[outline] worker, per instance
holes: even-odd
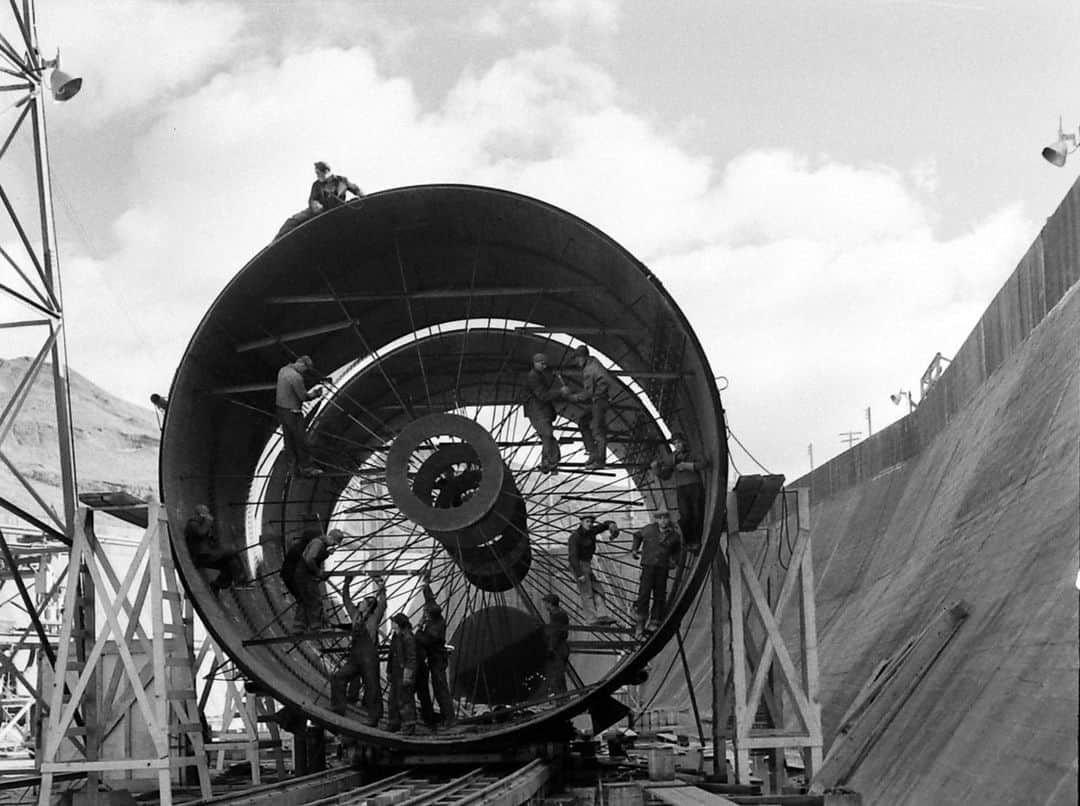
[[[607,521],[597,524],[591,514],[581,514],[579,526],[570,533],[568,544],[568,557],[570,569],[577,582],[581,601],[583,620],[588,624],[600,625],[614,623],[615,619],[606,611],[599,583],[592,566],[597,546],[597,536],[606,530],[613,540],[620,533],[614,521]]]
[[[555,401],[567,398],[570,392],[559,374],[548,369],[548,356],[543,352],[533,355],[532,366],[528,373],[525,394],[524,413],[542,442],[541,462],[537,469],[542,473],[548,474],[555,471],[561,459],[561,453],[558,441],[554,433],[554,421],[557,413],[554,405]]]
[[[606,423],[610,392],[614,385],[613,379],[596,358],[591,355],[587,346],[580,345],[573,351],[573,357],[582,370],[582,391],[568,394],[570,401],[586,404],[585,411],[578,421],[584,445],[589,458],[584,470],[600,469],[606,466],[606,444],[607,440]]]
[[[415,636],[418,656],[417,661],[416,693],[420,708],[420,717],[429,727],[434,727],[436,723],[431,694],[439,707],[442,725],[446,729],[455,726],[454,707],[448,683],[448,650],[445,643],[446,623],[441,607],[435,597],[430,584],[430,571],[424,571],[422,591],[424,598],[423,618]]]
[[[324,570],[324,562],[340,542],[343,532],[335,529],[322,536],[313,537],[304,548],[300,560],[292,571],[290,589],[298,599],[294,622],[294,632],[302,633],[326,628],[326,619],[324,614],[320,584],[325,577]]]
[[[684,434],[677,432],[671,436],[672,455],[652,462],[652,467],[655,474],[663,481],[674,479],[679,519],[679,527],[687,549],[694,552],[699,548],[704,532],[705,489],[701,473],[710,467],[710,462],[696,457],[689,451],[688,442]]]
[[[316,515],[309,514],[302,519],[304,524],[299,536],[289,544],[284,553],[280,574],[284,584],[289,593],[297,600],[298,606],[301,599],[301,594],[295,583],[297,566],[301,563],[305,549],[314,539],[322,536],[323,530]]]
[[[667,581],[670,567],[681,559],[681,537],[667,510],[661,507],[654,513],[655,521],[633,533],[632,551],[634,558],[641,560],[641,571],[638,594],[635,602],[636,620],[635,636],[640,638],[652,633],[657,628],[666,608]]]
[[[359,198],[364,195],[358,186],[345,177],[332,174],[329,165],[323,161],[314,163],[316,179],[311,188],[307,204],[304,209],[289,217],[275,235],[275,240],[326,210],[345,204],[348,192]]]
[[[417,645],[410,621],[404,613],[397,613],[392,617],[393,633],[390,644],[390,652],[388,661],[389,699],[388,731],[395,732],[399,730],[405,735],[412,735],[415,731],[416,716],[415,699],[415,688],[417,672]]]
[[[544,694],[550,698],[567,692],[566,674],[569,657],[569,617],[562,608],[559,596],[553,593],[547,593],[541,598],[548,615],[548,621],[544,626],[544,631],[546,650]]]
[[[345,204],[348,192],[359,198],[364,195],[358,186],[346,177],[333,174],[328,164],[321,160],[314,163],[316,179],[311,188],[308,204],[310,211],[314,214]]]
[[[313,362],[309,356],[304,355],[280,368],[277,377],[275,407],[276,415],[281,427],[288,458],[290,472],[295,471],[305,477],[315,477],[322,474],[321,470],[312,466],[302,408],[304,402],[320,397],[323,391],[321,385],[316,384],[309,391],[304,380],[304,374],[313,370]]]
[[[375,595],[366,596],[359,607],[354,606],[348,591],[350,579],[345,580],[343,600],[351,619],[350,646],[346,662],[331,678],[331,707],[336,713],[344,714],[347,701],[356,702],[362,685],[363,691],[362,704],[366,713],[366,725],[376,727],[382,715],[382,697],[378,657],[379,627],[385,615],[387,604],[385,582],[382,576],[374,575],[373,579],[376,589]]]
[[[216,533],[215,520],[206,504],[197,504],[194,509],[192,517],[187,520],[185,527],[185,539],[193,562],[196,568],[213,570],[219,572],[207,581],[215,597],[220,590],[232,587],[251,587],[252,583],[243,559],[237,551],[222,544]]]

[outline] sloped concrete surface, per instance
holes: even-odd
[[[1080,556],[1080,181],[1071,190],[941,377],[914,413],[787,486],[810,490],[823,720],[827,751],[844,715],[876,667],[927,626],[942,607],[963,599],[971,614],[845,783],[873,804],[1077,804],[1078,711],[1080,701],[1080,593],[1075,586]],[[672,646],[654,660],[650,682],[643,687],[646,708],[673,708],[682,730],[694,731],[686,681]],[[706,721],[711,707],[710,655],[711,608],[707,591],[684,624],[693,688]],[[776,577],[784,550],[775,533],[758,532],[750,539],[759,566]],[[790,607],[781,628],[796,641],[795,610]]]
[[[976,400],[917,458],[814,508],[813,523],[824,728],[829,742],[842,715],[876,664],[929,622],[940,607],[961,598],[971,606],[969,618],[848,783],[871,803],[1076,803],[1078,685],[1078,538],[1080,527],[1080,295],[1076,287],[987,382]]]

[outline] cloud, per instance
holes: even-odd
[[[205,0],[183,3],[160,0],[113,0],[101,3],[87,3],[74,0],[39,4],[39,29],[50,37],[41,44],[46,55],[61,46],[63,68],[85,78],[80,97],[80,112],[71,119],[95,125],[117,114],[134,110],[199,84],[213,69],[237,60],[238,40],[247,16],[242,8]]]
[[[224,65],[195,85],[176,85],[175,98],[130,145],[126,209],[112,225],[117,249],[94,261],[66,243],[72,366],[136,402],[165,387],[200,316],[230,278],[306,200],[313,158],[325,159],[369,191],[418,182],[460,181],[502,186],[556,203],[603,229],[651,265],[696,326],[716,371],[732,381],[725,400],[735,432],[770,468],[794,475],[806,469],[806,443],[815,441],[818,462],[843,448],[836,434],[863,427],[863,406],[872,405],[876,429],[901,412],[885,408],[889,392],[912,387],[935,351],[955,351],[1036,231],[1017,206],[1000,209],[947,240],[935,234],[934,186],[920,173],[780,150],[746,152],[721,165],[682,146],[677,133],[632,107],[611,75],[564,46],[533,49],[463,72],[441,102],[425,109],[409,79],[388,75],[376,51],[358,47],[320,47]]]
[[[561,28],[569,29],[582,25],[606,31],[612,31],[616,27],[620,13],[620,3],[615,0],[533,0],[532,6],[541,17],[551,21]]]
[[[475,35],[492,38],[503,38],[511,35],[534,38],[538,33],[547,34],[553,33],[562,38],[587,34],[594,36],[612,35],[617,31],[621,13],[621,0],[501,0],[491,4],[474,7],[461,19],[460,28]]]

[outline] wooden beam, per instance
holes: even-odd
[[[940,656],[968,616],[968,606],[961,600],[939,611],[910,651],[903,656],[894,674],[889,677],[888,682],[869,698],[866,704],[851,721],[840,726],[837,736],[811,784],[811,792],[820,793],[830,788],[843,785],[848,781],[876,742],[885,732],[892,721]]]
[[[727,546],[730,596],[729,617],[731,628],[731,638],[734,726],[734,751],[737,783],[748,783],[750,774],[749,749],[746,745],[753,717],[746,709],[746,645],[744,629],[743,575],[738,567],[740,562],[733,550],[739,539],[738,498],[732,490],[727,496]]]

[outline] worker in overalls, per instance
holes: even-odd
[[[673,480],[679,517],[678,522],[682,537],[688,550],[697,551],[704,533],[705,488],[701,473],[711,465],[707,459],[702,459],[690,451],[688,441],[682,433],[676,432],[671,437],[672,451],[671,455],[655,461],[652,465],[654,472],[663,481]]]
[[[641,560],[639,588],[635,606],[637,619],[635,636],[640,638],[656,630],[665,613],[667,602],[667,586],[670,567],[678,564],[681,557],[682,541],[678,528],[672,521],[667,509],[658,509],[654,515],[656,521],[633,533],[632,552],[634,557]]]
[[[417,645],[410,621],[404,613],[397,613],[391,619],[393,627],[388,664],[389,692],[387,729],[393,732],[400,730],[403,735],[412,735],[415,731],[416,716],[415,699],[415,690],[417,671]]]
[[[418,653],[416,688],[416,693],[420,708],[420,718],[432,728],[436,723],[431,694],[439,707],[443,728],[453,727],[455,723],[454,707],[448,682],[448,650],[445,643],[447,625],[441,607],[435,597],[430,584],[430,572],[425,572],[422,589],[425,602],[423,612],[423,619],[415,635]]]
[[[299,596],[294,621],[294,632],[300,633],[326,628],[326,618],[324,613],[321,588],[322,581],[325,579],[324,566],[325,561],[339,543],[343,534],[340,530],[331,530],[327,535],[313,538],[304,549],[300,559],[291,575],[291,589]]]
[[[382,715],[382,695],[380,682],[378,648],[379,640],[379,627],[385,615],[387,604],[384,578],[375,575],[376,594],[363,599],[359,607],[353,606],[348,591],[349,580],[345,582],[344,599],[351,618],[351,637],[348,656],[345,664],[331,677],[331,701],[333,710],[342,715],[345,711],[347,701],[357,701],[361,686],[363,690],[362,704],[366,712],[366,725],[376,727]]]

